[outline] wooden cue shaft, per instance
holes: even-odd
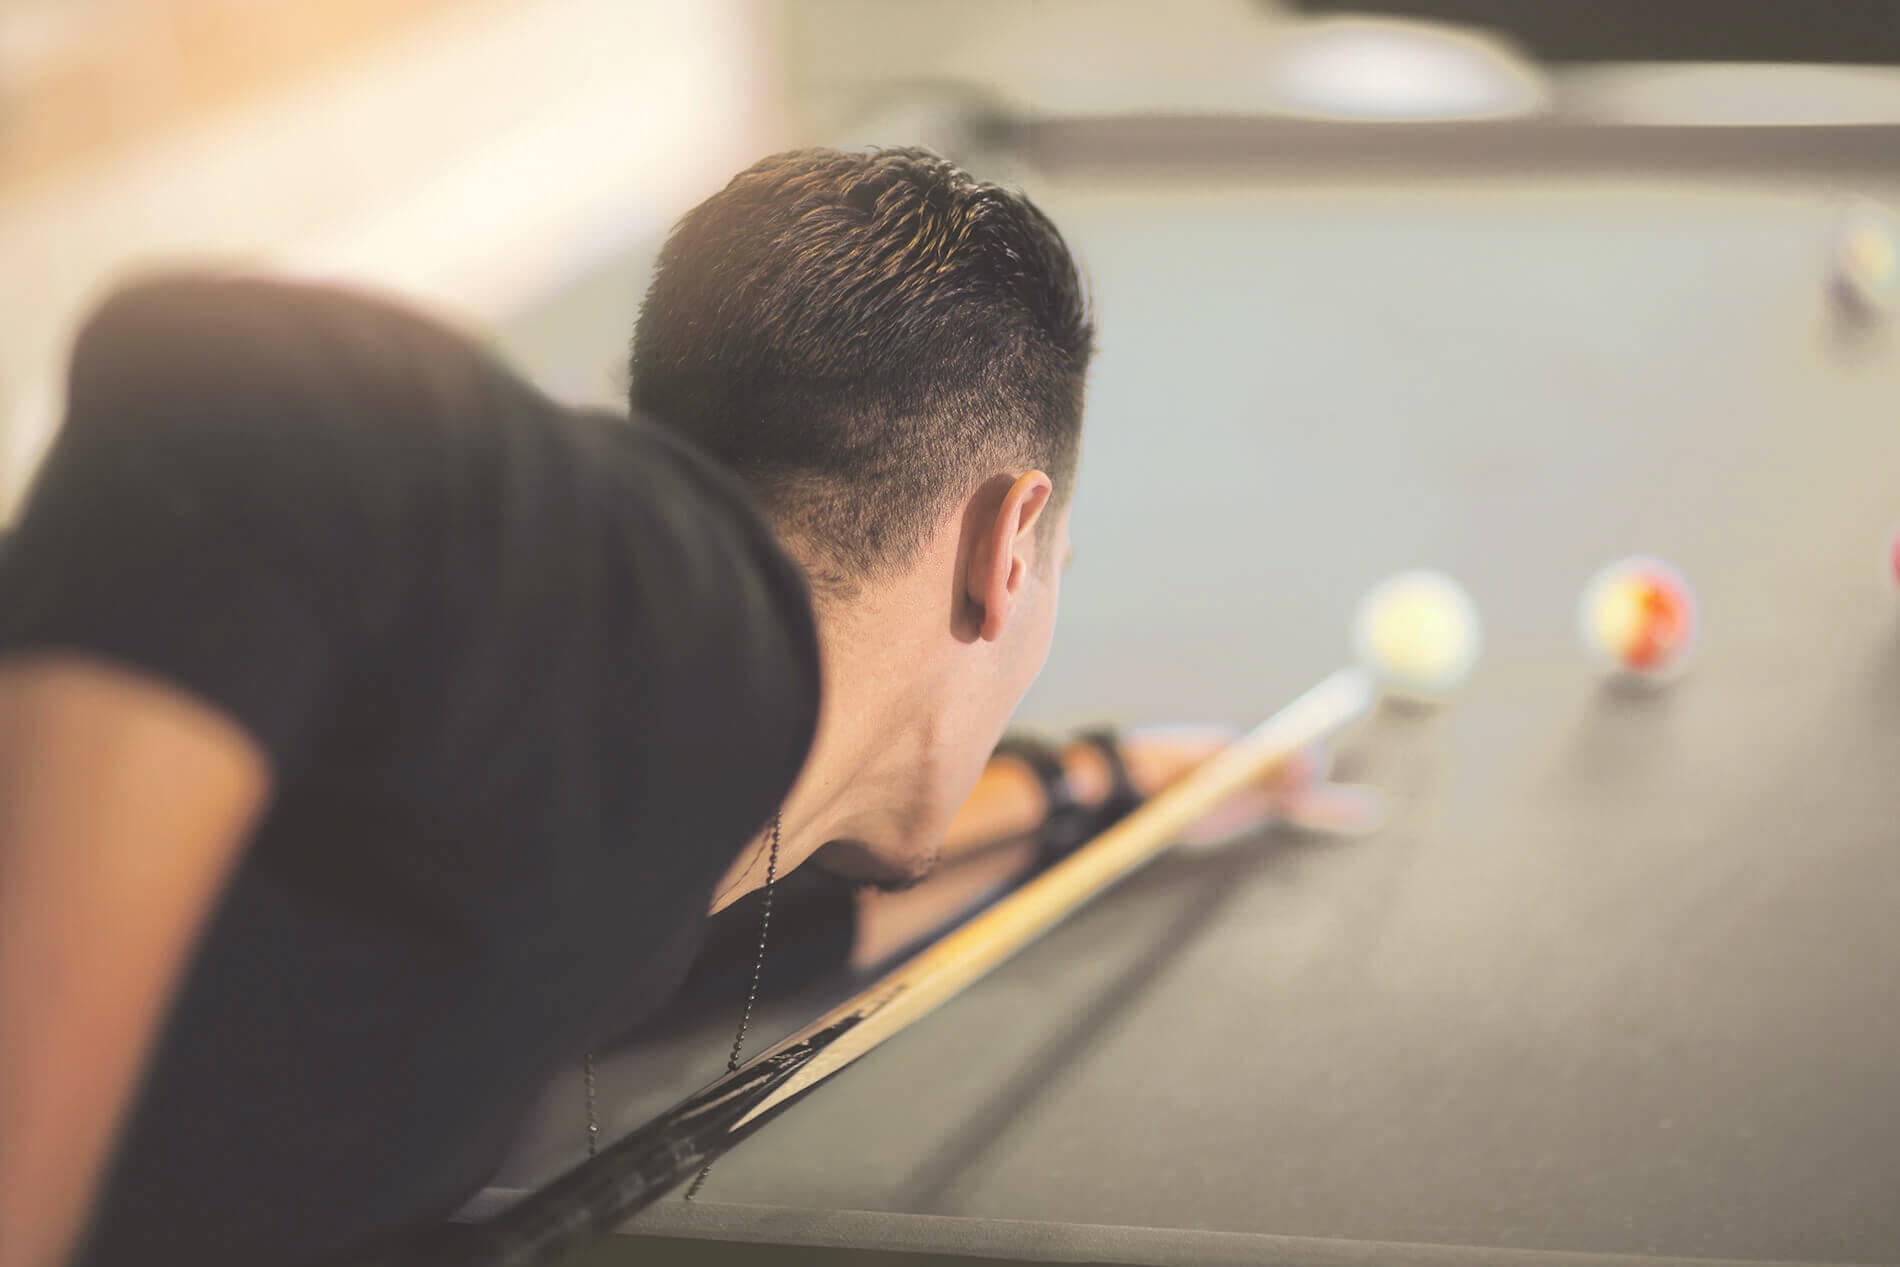
[[[822,1081],[942,1004],[1108,887],[1167,850],[1182,831],[1281,763],[1367,714],[1379,695],[1374,681],[1361,669],[1336,672],[1067,858],[846,1001],[601,1153],[469,1232],[480,1235],[480,1245],[446,1248],[441,1260],[492,1267],[542,1264],[618,1224],[746,1136]]]

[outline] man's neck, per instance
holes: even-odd
[[[808,758],[781,806],[778,875],[785,875],[831,840],[874,839],[903,827],[897,816],[916,812],[917,789],[930,783],[921,776],[937,752],[930,675],[919,671],[929,652],[908,619],[902,595],[866,597],[840,612],[820,605],[817,616],[821,664],[820,716]],[[743,848],[715,888],[714,912],[766,882],[771,834],[769,825]]]

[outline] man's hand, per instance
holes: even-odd
[[[183,966],[268,792],[267,761],[248,736],[217,712],[155,681],[82,658],[46,657],[0,662],[0,1267],[56,1267],[72,1253],[145,1059]]]
[[[1340,835],[1362,835],[1377,829],[1384,819],[1384,801],[1373,789],[1330,782],[1332,754],[1322,747],[1305,751],[1269,773],[1255,789],[1241,793],[1184,833],[1181,845],[1199,848],[1215,847],[1254,835],[1276,822],[1303,831]],[[1239,732],[1226,727],[1182,725],[1139,729],[1123,737],[1121,748],[1125,766],[1144,797],[1150,797],[1172,785],[1238,738]],[[1083,780],[1099,784],[1105,797],[1109,773],[1092,752],[1076,749],[1070,759],[1084,763],[1078,773]]]

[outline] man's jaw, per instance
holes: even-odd
[[[940,843],[934,842],[927,851],[912,857],[897,859],[861,841],[849,839],[835,839],[820,847],[811,857],[811,862],[823,870],[864,887],[887,893],[902,892],[922,884],[934,871],[940,858]]]

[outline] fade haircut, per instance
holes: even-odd
[[[649,417],[688,436],[741,476],[802,560],[820,596],[837,596],[906,566],[946,513],[988,475],[1040,466],[1055,482],[1051,513],[1067,504],[1078,458],[1084,385],[1094,339],[1087,298],[1074,259],[1053,223],[1021,193],[978,181],[941,157],[916,148],[852,153],[809,148],[777,155],[755,164],[682,219],[663,248],[636,328],[631,359],[632,404]]]

